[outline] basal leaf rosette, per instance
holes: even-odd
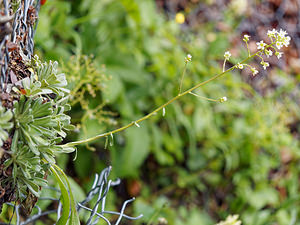
[[[32,98],[32,97],[21,96],[20,101],[15,102],[13,111],[15,116],[16,132],[19,132],[20,140],[28,145],[29,149],[36,155],[47,160],[50,163],[55,163],[54,157],[55,153],[59,153],[67,151],[72,151],[75,149],[63,149],[61,146],[55,145],[61,142],[66,135],[65,131],[73,129],[70,123],[70,117],[64,114],[64,107],[59,105],[52,105],[51,101],[47,102],[42,102],[44,101],[43,97]]]
[[[42,63],[36,56],[28,63],[31,67],[31,74],[15,83],[11,89],[11,95],[15,96],[12,110],[8,110],[0,106],[0,148],[4,141],[10,137],[11,143],[10,149],[6,149],[6,156],[2,158],[3,164],[3,170],[0,181],[0,187],[6,187],[5,190],[15,190],[6,192],[12,194],[6,197],[7,201],[18,201],[30,212],[35,203],[34,198],[38,198],[40,193],[41,187],[47,184],[46,178],[50,166],[55,163],[55,156],[60,153],[71,152],[76,148],[58,145],[66,136],[66,132],[73,129],[73,127],[70,122],[70,118],[65,112],[71,109],[68,104],[69,90],[65,88],[67,84],[65,74],[59,73],[57,62]],[[11,132],[7,133],[10,128]]]

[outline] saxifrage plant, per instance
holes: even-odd
[[[65,87],[67,84],[64,74],[57,73],[57,62],[43,63],[36,57],[29,61],[24,61],[30,69],[31,74],[12,86],[9,94],[13,96],[15,100],[12,109],[0,109],[3,116],[1,128],[1,139],[9,143],[8,138],[8,132],[12,138],[10,146],[3,150],[5,155],[3,164],[4,166],[2,173],[1,186],[11,190],[5,193],[10,194],[6,198],[10,201],[15,200],[20,202],[29,213],[34,205],[39,195],[41,187],[45,185],[47,173],[50,167],[58,180],[62,190],[62,195],[64,207],[63,214],[57,224],[74,223],[79,223],[78,216],[76,215],[75,204],[72,194],[67,191],[70,188],[65,175],[55,164],[55,154],[60,153],[71,152],[75,150],[74,146],[92,141],[103,137],[110,138],[113,143],[113,134],[124,130],[134,125],[140,127],[139,123],[155,115],[161,110],[164,117],[165,113],[165,108],[170,104],[181,97],[189,94],[212,101],[224,102],[228,99],[224,96],[218,100],[208,98],[200,96],[192,92],[196,89],[214,80],[235,69],[242,69],[247,66],[255,76],[259,71],[245,62],[255,57],[260,57],[262,66],[265,70],[269,65],[262,56],[270,57],[273,53],[280,59],[282,53],[278,51],[282,46],[289,46],[290,38],[284,30],[279,31],[273,30],[268,32],[271,42],[267,45],[262,41],[257,43],[258,51],[251,55],[248,48],[248,57],[241,62],[225,70],[225,63],[230,59],[230,53],[226,51],[224,61],[223,72],[214,76],[208,80],[200,83],[183,92],[183,83],[185,72],[184,68],[180,82],[178,95],[145,116],[122,127],[112,131],[104,133],[88,139],[69,143],[62,145],[58,145],[66,135],[65,131],[73,128],[70,124],[70,117],[64,113],[71,108],[67,103],[69,92]],[[188,55],[185,59],[185,68],[192,58],[192,55]],[[245,35],[243,39],[248,46],[249,36]],[[69,209],[71,206],[71,217],[69,218]]]

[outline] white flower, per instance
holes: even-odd
[[[265,71],[268,66],[269,68],[269,63],[265,62],[263,66],[263,67]]]
[[[284,52],[276,52],[275,54],[279,60],[282,56],[284,54],[282,53]]]
[[[275,37],[276,33],[277,35],[277,30],[273,29],[272,31],[270,30],[268,30],[267,35],[270,37]]]
[[[289,43],[290,45],[290,40],[291,40],[290,36],[286,36],[288,37],[284,37],[282,43],[285,47],[288,47]]]
[[[251,70],[253,76],[255,76],[258,72],[258,70],[256,68],[252,67]]]
[[[229,60],[230,56],[231,58],[231,53],[228,51],[226,51],[224,55],[225,60]]]
[[[277,41],[276,44],[277,49],[281,49],[282,46],[283,48],[283,43],[279,41]]]
[[[266,43],[262,42],[264,41],[262,39],[261,41],[256,43],[257,45],[257,49],[262,49],[263,51],[264,47],[265,49]]]
[[[218,100],[222,103],[227,101],[227,97],[225,96],[221,98]]]
[[[237,64],[237,68],[242,69],[244,68],[244,65],[239,63]]]
[[[287,35],[287,32],[281,29],[280,30],[278,34],[278,36],[282,37],[282,38],[286,37],[284,36]]]
[[[243,40],[245,42],[249,41],[250,36],[246,34],[245,33]]]
[[[159,224],[164,225],[168,224],[168,221],[163,217],[159,217],[158,220]]]
[[[237,215],[229,215],[226,219],[225,221],[222,221],[219,223],[215,225],[241,225],[242,222],[239,220],[238,219],[239,216]]]
[[[269,63],[267,62],[261,61],[261,64],[263,67],[265,71],[268,66],[269,68]]]
[[[191,61],[192,60],[192,56],[189,54],[188,54],[185,59],[185,63],[187,63]]]
[[[274,53],[270,50],[266,49],[265,52],[265,53],[267,56],[268,57],[272,56],[273,54]]]

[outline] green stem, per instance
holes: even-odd
[[[250,56],[251,55],[250,50],[248,44],[248,42],[246,42],[247,52],[248,50],[248,56]]]
[[[225,67],[226,63],[227,60],[225,59],[223,63],[223,67],[222,71],[224,72],[225,71]]]
[[[179,91],[179,95],[181,93],[182,87],[183,82],[185,73],[186,72],[187,62],[185,62],[184,68],[182,74],[180,84]]]
[[[101,138],[109,136],[122,131],[132,126],[135,126],[136,123],[139,123],[147,119],[156,114],[156,113],[175,101],[180,98],[188,94],[198,88],[216,79],[233,70],[237,67],[236,66],[232,66],[232,67],[214,76],[207,80],[196,85],[184,92],[180,93],[176,96],[157,108],[155,110],[141,118],[126,125],[117,129],[104,133],[97,135],[93,137],[82,140],[77,141],[68,143],[63,145],[64,146],[69,147],[87,143]],[[241,62],[240,63],[242,64],[251,59],[264,50],[261,50],[250,56]],[[180,92],[182,83],[181,81],[180,88]],[[271,46],[273,43],[268,46],[267,47]],[[184,74],[184,72],[182,77],[183,79]]]
[[[215,99],[204,97],[205,96],[201,96],[192,92],[190,92],[190,94],[202,99],[215,102],[219,102],[220,101]]]

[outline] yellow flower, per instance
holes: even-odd
[[[176,23],[181,24],[183,24],[185,21],[185,17],[183,13],[177,13],[175,19]]]

